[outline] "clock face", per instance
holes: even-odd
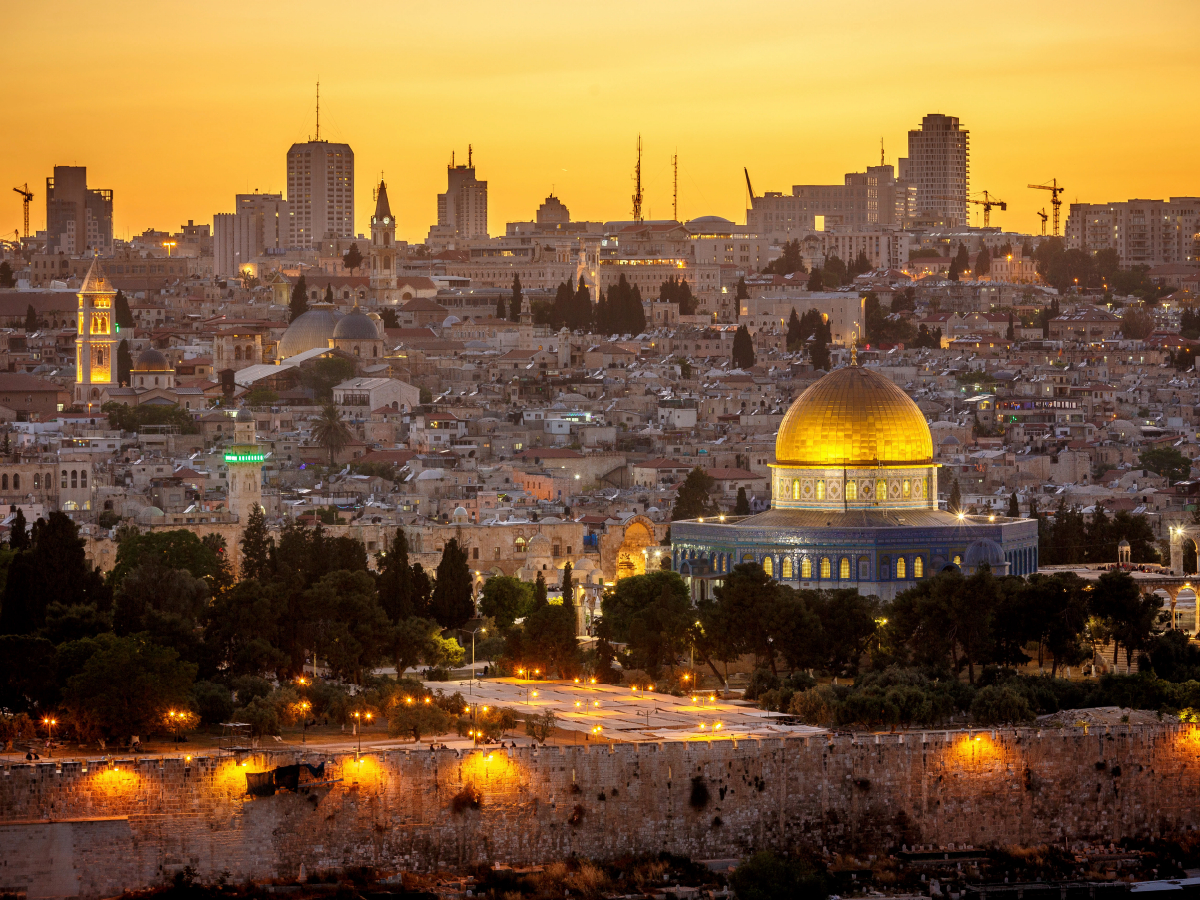
[[[384,217],[383,222],[385,225],[390,224],[390,217]]]

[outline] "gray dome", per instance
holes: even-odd
[[[968,569],[976,569],[985,563],[992,569],[996,569],[1005,564],[1006,560],[1002,548],[994,541],[985,538],[976,541],[969,545],[966,551],[964,563]]]
[[[164,354],[158,350],[151,347],[141,352],[132,371],[145,372],[155,372],[168,371],[172,368]]]
[[[245,422],[254,422],[254,417],[250,411],[243,407],[237,412],[236,421]]]
[[[380,336],[377,326],[368,315],[364,313],[356,306],[353,310],[338,321],[332,333],[333,339],[354,340],[378,340]]]
[[[278,347],[278,357],[287,358],[314,348],[326,348],[338,323],[339,313],[328,307],[319,307],[310,310],[297,318],[288,326],[280,340]]]

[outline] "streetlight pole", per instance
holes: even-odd
[[[48,737],[47,745],[48,749],[48,757],[53,757],[53,739],[52,735],[53,727],[57,724],[56,719],[49,717],[43,717],[43,724],[47,725]]]
[[[472,644],[471,682],[470,687],[471,694],[473,694],[473,687],[476,676],[475,667],[475,637],[476,633],[482,633],[486,634],[486,627],[480,626],[471,632]]]

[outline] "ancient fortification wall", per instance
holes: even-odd
[[[0,774],[0,887],[28,887],[30,897],[101,897],[160,882],[189,865],[204,879],[286,877],[355,865],[400,869],[456,868],[472,862],[539,862],[574,854],[595,858],[666,850],[699,858],[739,856],[757,848],[800,844],[869,854],[909,845],[1002,845],[1109,840],[1179,834],[1200,822],[1200,730],[1188,726],[1148,729],[1014,731],[851,736],[457,752],[418,750],[331,757],[326,769],[343,783],[266,798],[247,797],[245,773],[324,757],[291,753],[256,754],[240,762],[227,758],[117,760],[115,765],[46,762],[5,766]]]

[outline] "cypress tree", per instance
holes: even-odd
[[[976,278],[990,273],[991,263],[991,256],[988,249],[985,245],[976,256],[975,273]]]
[[[565,604],[570,605],[573,603],[573,587],[572,568],[569,562],[564,567],[562,573],[562,596]]]
[[[514,274],[511,298],[509,303],[508,316],[510,321],[518,323],[522,309],[522,290],[519,275]]]
[[[1012,518],[1019,518],[1020,516],[1019,503],[1016,491],[1014,491],[1010,497],[1008,506],[1007,515]]]
[[[502,320],[507,318],[506,306],[504,296],[500,294],[497,298],[497,304],[495,313],[495,317]]]
[[[9,544],[11,549],[15,551],[28,549],[29,543],[29,538],[26,520],[21,509],[14,506],[15,514],[10,527],[10,537]]]
[[[294,320],[308,311],[307,286],[305,277],[302,273],[293,287],[289,305],[290,315],[289,322],[296,321]]]
[[[131,382],[131,371],[133,363],[127,339],[122,339],[118,345],[117,356],[117,376],[118,384],[125,386],[129,386]]]
[[[534,609],[538,609],[547,605],[547,588],[545,580],[541,571],[538,570],[534,588]]]
[[[116,324],[121,328],[133,328],[135,324],[127,299],[122,291],[118,290],[117,294],[114,300],[114,316]]]
[[[333,292],[331,283],[327,283],[326,289],[324,297],[324,302],[332,304],[335,300]]]
[[[797,349],[802,345],[805,338],[801,331],[801,321],[793,307],[788,321],[786,342],[788,350],[793,350]]]
[[[732,362],[735,367],[741,369],[750,369],[755,363],[755,355],[751,335],[745,325],[740,325],[735,333],[732,351]]]
[[[391,620],[396,623],[417,614],[417,609],[413,599],[413,572],[409,562],[407,538],[403,528],[397,528],[394,539],[379,563],[378,589],[380,604]]]
[[[581,274],[574,299],[573,317],[567,326],[573,330],[589,331],[592,320],[592,308],[591,295]]]
[[[960,489],[957,479],[953,480],[947,504],[948,511],[956,515],[962,511],[962,502]]]
[[[734,515],[744,516],[750,514],[750,508],[744,485],[739,487],[734,511]]]
[[[269,536],[265,524],[265,517],[261,506],[256,506],[251,512],[241,538],[242,558],[242,579],[265,580],[269,574],[272,541]]]
[[[437,569],[430,606],[432,617],[445,628],[460,628],[475,614],[470,573],[465,550],[461,548],[456,538],[451,538],[446,544]]]
[[[807,283],[807,291],[818,292],[824,290],[824,281],[822,271],[819,267],[814,266]]]
[[[38,328],[38,317],[32,304],[30,303],[27,308],[24,326],[24,329],[27,333],[36,331]]]

